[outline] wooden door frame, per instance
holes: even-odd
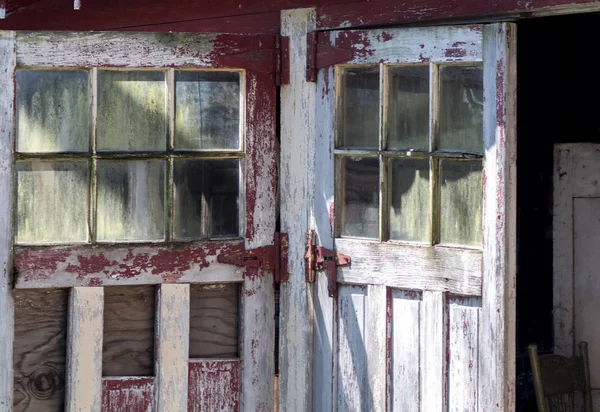
[[[282,12],[282,35],[291,35],[291,50],[295,50],[290,62],[290,84],[281,88],[281,160],[291,161],[289,166],[282,161],[281,176],[282,199],[281,210],[282,225],[290,235],[290,281],[282,290],[282,299],[279,406],[281,410],[313,410],[315,392],[330,397],[334,389],[327,382],[334,374],[333,364],[320,358],[315,346],[334,341],[333,315],[334,303],[328,295],[326,279],[319,273],[314,287],[307,286],[304,279],[304,253],[302,239],[308,228],[315,228],[321,235],[319,244],[332,249],[332,199],[323,199],[324,179],[311,173],[318,162],[333,162],[331,151],[332,142],[325,142],[316,122],[316,113],[322,113],[325,123],[332,122],[333,107],[323,107],[317,85],[306,81],[304,70],[306,47],[305,34],[315,28],[314,8]],[[480,322],[479,411],[512,411],[515,407],[516,288],[516,25],[508,23],[484,25],[484,85],[485,101],[490,102],[484,110],[484,137],[485,151],[483,209],[483,266],[482,313]],[[312,390],[300,388],[312,374]],[[318,403],[326,410],[332,410],[332,402]],[[296,315],[285,313],[290,306]]]

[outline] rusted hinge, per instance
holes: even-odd
[[[289,281],[288,260],[289,262],[289,238],[287,233],[275,233],[274,240],[274,244],[243,251],[220,254],[217,257],[217,261],[221,263],[234,265],[240,267],[248,267],[259,268],[274,272],[274,283],[281,283]]]
[[[316,272],[322,270],[326,270],[326,274],[328,281],[328,289],[330,297],[337,297],[337,267],[350,265],[351,261],[350,256],[324,248],[316,245],[316,238],[315,231],[310,231],[306,236],[307,243],[306,248],[306,281],[312,283],[316,281]]]
[[[285,85],[289,84],[290,78],[290,56],[289,52],[290,38],[287,36],[277,36],[276,41],[277,58],[276,77],[276,85],[278,86]]]
[[[325,32],[311,32],[307,34],[307,49],[306,78],[308,82],[316,82],[318,70],[338,64],[346,63],[352,60],[354,56],[353,50],[338,47],[331,45],[329,38],[329,33]]]

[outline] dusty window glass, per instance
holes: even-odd
[[[55,71],[49,70],[18,70],[16,74],[16,129],[17,151],[24,153],[87,152],[89,149],[91,104],[89,88],[89,78],[88,71],[78,70]]]
[[[175,76],[175,137],[174,146],[176,150],[225,149],[240,149],[240,73],[215,71],[206,72],[188,71],[176,71]]]
[[[343,227],[342,231],[343,235],[348,236],[370,238],[377,238],[379,231],[379,160],[376,158],[346,158],[343,160],[344,168],[344,182]]]

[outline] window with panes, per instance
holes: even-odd
[[[443,63],[410,64],[349,65],[337,67],[336,134],[335,151],[336,167],[336,236],[363,238],[431,245],[481,246],[483,145],[483,72],[481,64]]]

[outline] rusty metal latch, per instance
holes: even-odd
[[[275,233],[273,245],[269,245],[253,249],[227,253],[218,255],[216,260],[220,263],[229,264],[241,267],[259,268],[274,272],[274,283],[280,283],[289,281],[289,238],[287,233]]]
[[[330,250],[321,246],[316,246],[316,235],[313,229],[306,236],[307,241],[305,258],[306,260],[306,281],[311,283],[315,282],[317,271],[325,270],[328,281],[328,289],[330,297],[337,297],[337,272],[336,268],[340,266],[346,266],[351,264],[351,259],[348,255]]]

